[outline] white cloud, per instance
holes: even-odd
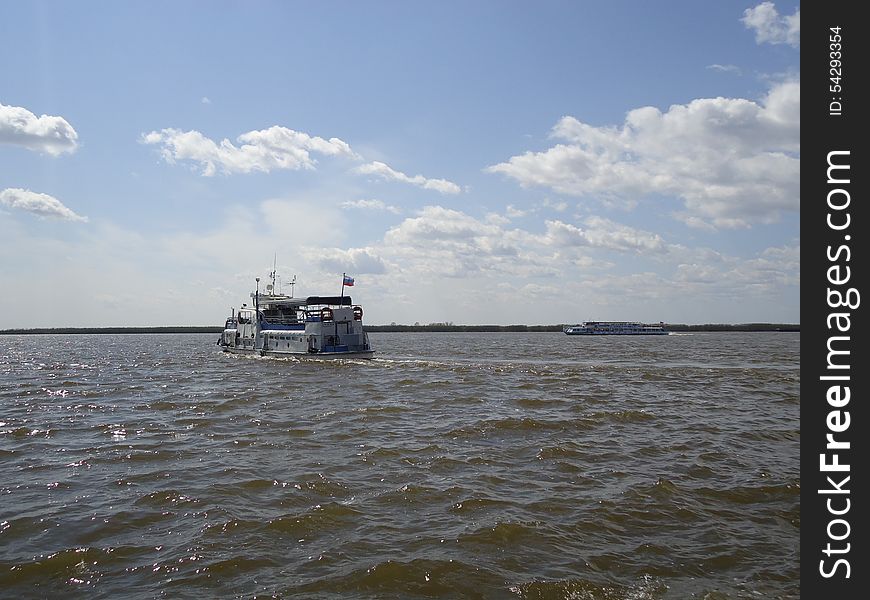
[[[345,250],[338,248],[320,249],[308,252],[311,262],[315,262],[325,271],[340,273],[344,272],[355,275],[362,274],[378,274],[386,272],[386,266],[382,258],[376,254],[375,249],[367,248],[352,248]]]
[[[705,260],[703,256],[694,257],[690,262],[680,262],[677,266],[673,278],[674,284],[680,286],[688,293],[695,294],[704,292],[726,298],[746,299],[747,295],[769,294],[778,289],[790,286],[798,287],[800,283],[800,246],[769,247],[753,258],[743,259],[718,255],[716,260]]]
[[[546,243],[556,246],[585,246],[608,249],[620,252],[631,252],[641,254],[661,254],[669,252],[673,246],[667,245],[660,235],[623,225],[602,217],[592,216],[585,220],[586,227],[582,228],[559,221],[546,221]]]
[[[726,65],[716,64],[712,64],[705,67],[708,69],[717,71],[722,72],[732,73],[738,75],[742,74],[742,70],[738,67],[730,64]]]
[[[718,229],[706,221],[698,217],[685,213],[673,213],[673,217],[684,223],[689,227],[702,230],[709,232],[714,232]],[[734,223],[733,227],[739,227],[740,223]]]
[[[71,221],[87,222],[87,218],[77,214],[55,198],[49,195],[18,188],[8,188],[0,192],[0,204],[13,209],[23,210],[44,218],[54,218]]]
[[[375,175],[385,180],[397,181],[411,184],[426,189],[434,190],[444,194],[457,194],[461,192],[461,188],[456,184],[444,179],[435,179],[427,178],[421,175],[409,176],[404,173],[393,169],[383,162],[373,161],[355,169],[356,173]]]
[[[217,143],[197,131],[182,131],[170,128],[143,134],[141,140],[147,144],[162,144],[162,156],[169,164],[179,160],[189,160],[202,166],[204,176],[213,176],[219,168],[224,173],[249,173],[254,171],[269,172],[274,169],[313,169],[317,161],[310,155],[314,153],[329,156],[342,156],[358,158],[347,143],[337,138],[324,139],[283,127],[274,126],[267,129],[247,132],[237,137],[238,147],[226,138]]]
[[[428,246],[431,242],[444,243],[456,240],[471,240],[475,238],[486,237],[498,234],[499,226],[482,222],[469,215],[459,211],[438,206],[426,206],[420,211],[419,216],[406,219],[399,225],[386,232],[385,240],[405,245],[421,245]]]
[[[201,103],[204,104],[211,104],[211,100],[207,97],[203,96],[201,99]]]
[[[64,153],[71,153],[76,150],[78,134],[75,130],[63,117],[44,115],[38,117],[25,108],[0,104],[0,143],[18,145],[35,151],[47,153],[54,156]]]
[[[543,185],[563,194],[594,197],[606,203],[618,202],[631,205],[650,193],[676,196],[682,199],[687,212],[677,215],[681,220],[718,227],[747,227],[756,222],[774,222],[785,211],[798,211],[799,205],[800,82],[788,81],[776,85],[760,103],[744,99],[713,98],[695,100],[685,105],[673,105],[664,113],[651,106],[630,111],[621,127],[594,127],[566,115],[553,128],[552,137],[564,141],[543,152],[528,152],[486,169],[515,178],[522,186]]]
[[[746,9],[741,20],[746,28],[755,30],[756,43],[787,44],[797,48],[800,44],[800,11],[798,7],[791,16],[781,16],[776,9],[773,2],[764,2],[753,8]]]
[[[509,275],[513,277],[551,277],[579,268],[585,271],[593,271],[613,265],[605,259],[610,254],[629,254],[662,263],[679,261],[688,254],[701,260],[716,260],[717,254],[667,243],[660,235],[638,229],[598,216],[588,216],[580,226],[553,220],[546,221],[543,234],[529,230],[511,227],[509,219],[493,213],[488,214],[481,220],[460,211],[437,206],[426,206],[417,216],[408,218],[387,231],[381,243],[372,245],[395,271],[450,277],[469,277]]]
[[[527,215],[529,211],[524,210],[516,208],[512,205],[507,205],[506,210],[506,214],[509,219],[519,218]]]
[[[550,208],[558,212],[565,212],[568,208],[568,203],[564,201],[555,201],[548,198],[545,198],[542,204],[545,207]]]
[[[340,205],[344,208],[377,211],[383,211],[390,212],[394,214],[400,214],[402,210],[397,207],[392,205],[388,205],[382,201],[377,199],[360,199],[356,200],[343,201]]]
[[[503,215],[496,213],[491,212],[485,215],[484,222],[490,224],[500,226],[506,225],[510,223],[511,219]]]
[[[421,277],[428,278],[447,277],[456,278],[498,274],[509,274],[519,276],[555,272],[548,263],[549,257],[541,254],[552,254],[552,250],[544,248],[538,237],[524,230],[505,228],[508,222],[497,215],[489,214],[481,220],[460,211],[438,206],[426,206],[414,217],[407,218],[387,231],[381,244],[376,244],[380,254],[388,260],[394,271],[404,274],[411,280]]]
[[[755,258],[747,260],[736,266],[725,276],[725,281],[736,281],[741,283],[762,286],[771,289],[780,285],[800,285],[800,245],[767,248]]]

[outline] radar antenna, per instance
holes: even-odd
[[[269,287],[271,291],[269,292],[273,294],[277,293],[276,283],[277,271],[277,253],[275,253],[274,258],[272,271],[270,273],[271,284]]]

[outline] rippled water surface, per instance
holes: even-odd
[[[225,355],[214,346],[215,335],[0,336],[0,591],[8,597],[169,598],[238,597],[362,598],[376,597],[641,599],[799,597],[799,333],[704,333],[658,337],[570,337],[559,333],[370,334],[377,360],[322,362]]]

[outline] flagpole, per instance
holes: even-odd
[[[345,279],[346,273],[342,273],[342,282],[341,293],[340,298],[341,298],[339,306],[343,306],[343,292]]]

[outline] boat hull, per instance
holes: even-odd
[[[372,359],[375,352],[373,350],[361,351],[319,352],[292,352],[276,350],[267,350],[223,347],[222,351],[226,353],[242,355],[252,355],[303,359],[322,360],[345,359]]]
[[[600,332],[578,331],[564,331],[568,335],[598,336],[604,335],[625,336],[655,336],[668,335],[671,333],[666,331],[658,332]]]

